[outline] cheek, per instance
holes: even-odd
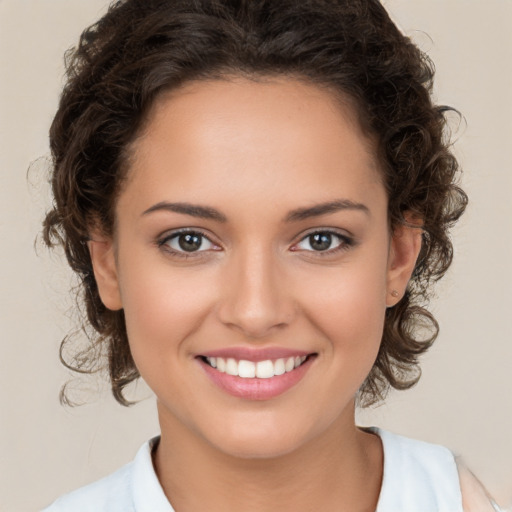
[[[335,344],[341,345],[348,350],[359,352],[363,355],[370,349],[372,353],[377,350],[381,340],[386,308],[386,259],[384,254],[379,258],[359,259],[356,263],[322,272],[318,274],[303,288],[309,292],[303,295],[303,306],[311,320],[323,334]]]
[[[169,347],[174,353],[181,348],[181,342],[198,328],[207,314],[214,298],[214,287],[207,284],[213,282],[213,276],[191,269],[177,269],[160,261],[160,264],[142,264],[142,257],[133,254],[121,264],[121,293],[129,342],[135,359],[142,357],[146,359],[169,356]]]

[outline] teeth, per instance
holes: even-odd
[[[273,361],[269,360],[260,361],[255,363],[251,361],[243,360],[238,361],[232,358],[225,359],[220,357],[210,357],[206,358],[207,362],[214,368],[223,373],[244,378],[258,378],[265,379],[280,375],[291,371],[299,366],[306,360],[307,356],[294,356],[296,357],[282,358]]]
[[[217,369],[221,372],[225,372],[226,370],[226,363],[225,359],[221,358],[216,358]]]
[[[270,378],[274,376],[274,365],[272,361],[270,360],[264,360],[266,361],[261,361],[256,363],[256,376],[259,378]]]
[[[257,372],[256,365],[252,362],[244,360],[240,360],[238,364],[238,374],[240,377],[247,378],[253,378],[255,377]]]
[[[238,365],[236,360],[231,358],[228,358],[226,362],[226,367],[225,372],[230,375],[237,376],[238,376]]]
[[[284,374],[286,370],[285,367],[285,360],[283,359],[279,359],[274,362],[274,375],[280,375]]]

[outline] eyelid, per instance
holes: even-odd
[[[189,257],[194,255],[198,256],[209,251],[207,250],[193,251],[187,252],[189,251],[176,250],[168,245],[169,241],[176,238],[181,235],[188,234],[194,234],[199,235],[209,241],[216,248],[220,248],[220,244],[214,241],[212,236],[206,233],[202,228],[186,227],[187,228],[182,228],[166,231],[157,237],[156,241],[156,245],[170,253],[183,256]],[[219,249],[212,249],[217,250]]]
[[[156,245],[163,250],[173,255],[185,257],[200,257],[211,251],[218,251],[223,249],[221,245],[214,240],[214,237],[209,234],[202,228],[190,227],[186,227],[166,231],[157,237],[156,241]],[[313,228],[302,233],[293,244],[290,249],[293,252],[299,252],[312,253],[319,256],[325,256],[332,255],[357,245],[357,241],[354,236],[345,231],[334,228],[323,228]],[[209,241],[215,247],[212,249],[201,250],[195,251],[187,251],[174,249],[168,245],[169,240],[177,238],[181,234],[197,234]],[[297,245],[309,237],[318,233],[332,235],[340,239],[340,243],[332,249],[328,249],[324,251],[319,251],[302,249],[298,249]]]
[[[295,237],[295,244],[301,241],[305,238],[312,235],[319,233],[326,233],[338,236],[345,239],[355,239],[354,235],[347,231],[348,230],[343,230],[338,228],[326,227],[317,227],[311,228],[306,230],[299,235]]]
[[[353,235],[349,234],[345,231],[343,231],[333,228],[315,228],[302,233],[296,242],[294,242],[290,250],[297,252],[301,251],[315,254],[319,256],[333,254],[356,245],[356,241]],[[298,244],[302,242],[309,237],[316,234],[328,234],[337,237],[341,240],[341,243],[332,249],[330,249],[323,251],[319,251],[299,249],[296,248]]]

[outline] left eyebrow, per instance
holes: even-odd
[[[285,218],[285,222],[292,222],[301,221],[309,218],[323,215],[333,213],[344,210],[352,210],[364,212],[365,214],[370,215],[370,210],[366,205],[345,199],[338,199],[336,200],[315,205],[311,207],[304,208],[300,208],[290,211]]]

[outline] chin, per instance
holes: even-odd
[[[249,460],[260,459],[271,459],[285,456],[293,452],[299,448],[300,443],[292,443],[288,440],[281,439],[271,440],[265,435],[263,436],[242,438],[230,440],[229,444],[222,443],[222,445],[216,447],[221,451],[227,455],[236,458]]]
[[[214,440],[211,431],[209,441],[220,451],[230,456],[242,459],[270,459],[287,455],[297,450],[308,442],[314,435],[304,430],[297,430],[297,425],[275,424],[270,426],[265,421],[259,422],[254,420],[250,422],[244,422],[232,423],[229,428],[222,428]]]

